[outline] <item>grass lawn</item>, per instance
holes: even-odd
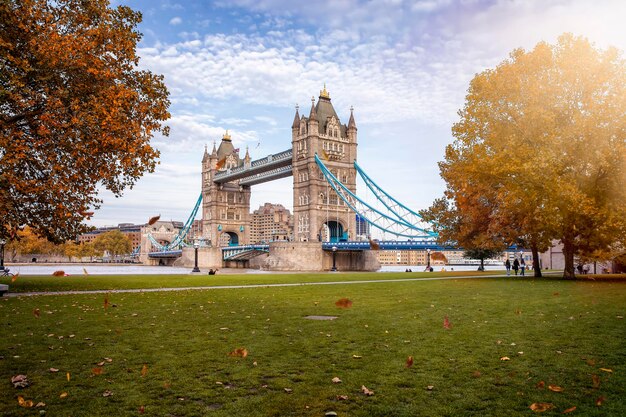
[[[104,309],[104,294],[0,298],[0,416],[38,415],[42,409],[50,416],[146,415],[161,416],[321,416],[332,410],[340,416],[455,416],[462,415],[501,416],[532,415],[531,403],[550,403],[555,407],[541,415],[557,415],[576,406],[571,415],[626,416],[626,282],[593,282],[520,279],[460,279],[444,281],[391,282],[364,284],[205,290],[173,292],[108,294],[109,307]],[[408,274],[348,274],[298,275],[299,279],[328,280],[393,277],[406,278]],[[17,374],[27,374],[30,388],[14,389],[9,379]],[[40,408],[24,408],[18,404],[18,394],[28,401],[46,403]],[[308,315],[335,315],[338,319],[322,322],[303,318]],[[18,277],[19,285],[37,287],[37,277]],[[354,303],[350,309],[339,309],[334,303],[345,296]],[[97,277],[108,282],[108,288],[121,286],[118,277]],[[289,275],[253,277],[289,282]],[[229,356],[236,348],[246,348],[246,358]],[[361,392],[362,385],[375,393],[369,397]],[[413,356],[413,366],[407,367],[407,357]],[[451,327],[443,328],[447,316]]]

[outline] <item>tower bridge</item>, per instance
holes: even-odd
[[[316,101],[313,97],[308,115],[302,114],[297,106],[291,128],[291,148],[253,161],[247,149],[244,157],[240,158],[240,150],[233,147],[231,135],[226,131],[218,146],[214,143],[210,153],[206,147],[202,160],[202,177],[201,194],[194,211],[200,209],[202,214],[202,246],[200,250],[200,265],[206,267],[218,267],[227,262],[242,262],[270,269],[295,270],[317,270],[330,269],[329,243],[339,248],[346,258],[346,267],[350,269],[375,270],[379,265],[369,242],[370,228],[374,227],[401,238],[422,241],[410,246],[415,249],[435,246],[433,234],[417,214],[391,197],[368,177],[357,164],[357,127],[352,107],[348,123],[342,123],[333,106],[325,86]],[[267,247],[250,246],[250,200],[251,186],[291,176],[293,180],[293,206],[294,228],[292,241],[274,242]],[[158,245],[143,259],[169,262],[174,251],[181,250],[182,262],[188,265],[193,257],[193,249],[179,237],[172,240],[172,245]],[[382,212],[356,195],[357,174],[363,179],[368,187],[387,210]],[[194,220],[190,217],[186,225],[187,229]],[[250,247],[249,253],[244,254],[245,247]],[[180,233],[186,235],[186,229]]]

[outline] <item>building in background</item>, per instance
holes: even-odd
[[[133,250],[140,246],[141,242],[141,228],[145,225],[137,225],[130,223],[121,223],[116,226],[105,226],[83,234],[78,236],[78,243],[89,243],[94,241],[97,237],[99,235],[106,232],[118,230],[124,234],[130,239]]]
[[[250,240],[251,244],[266,243],[272,241],[291,240],[293,236],[293,216],[290,211],[280,204],[266,203],[251,213]]]

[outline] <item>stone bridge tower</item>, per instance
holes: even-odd
[[[214,182],[215,175],[218,171],[231,169],[246,164],[250,165],[250,157],[247,150],[244,159],[239,159],[239,149],[234,148],[228,131],[224,134],[218,149],[213,144],[213,151],[209,154],[206,148],[202,161],[202,223],[203,237],[211,241],[212,246],[223,246],[249,243],[250,213],[250,186],[240,186],[237,181],[220,184]]]
[[[353,164],[357,157],[357,129],[352,108],[348,125],[342,124],[331,102],[330,96],[324,85],[316,104],[313,96],[311,109],[308,117],[300,116],[297,108],[292,128],[292,141],[293,157],[292,161],[293,179],[294,235],[295,241],[336,241],[354,238],[356,234],[356,222],[355,215],[328,184],[314,159],[316,153],[331,172],[354,193],[356,193],[356,171]]]

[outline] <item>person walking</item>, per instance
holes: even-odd
[[[521,276],[525,276],[525,269],[526,267],[525,262],[523,258],[520,258],[520,274]]]
[[[507,276],[510,276],[511,267],[511,263],[509,259],[507,258],[505,263],[506,273]]]
[[[517,258],[515,258],[513,264],[513,269],[516,276],[518,275],[519,266],[520,266],[519,262]]]

